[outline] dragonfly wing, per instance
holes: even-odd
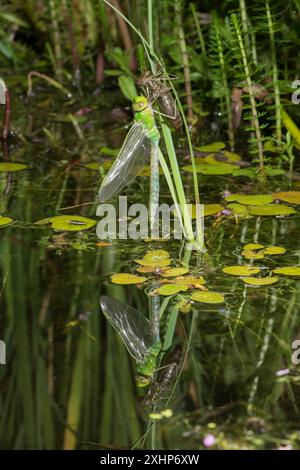
[[[105,202],[121,192],[126,186],[132,182],[137,175],[149,161],[152,147],[152,142],[146,133],[144,126],[140,123],[137,123],[132,126],[116,159],[116,160],[104,179],[100,188],[99,195],[99,199],[101,203]]]
[[[149,320],[141,313],[132,307],[107,296],[101,296],[100,301],[100,306],[105,316],[121,337],[129,352],[138,362],[142,362],[150,353],[149,349],[153,344],[156,338]]]

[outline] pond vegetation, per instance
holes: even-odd
[[[300,449],[300,353],[295,350],[300,328],[300,107],[297,96],[300,0],[247,2],[240,0],[190,2],[182,0],[25,0],[6,0],[0,13],[0,111],[2,115],[0,173],[0,340],[6,344],[6,365],[0,365],[0,448],[7,449]],[[118,195],[128,196],[129,203],[174,203],[173,219],[183,228],[184,240],[175,240],[171,231],[151,237],[151,232],[138,240],[96,237],[99,201],[116,203]],[[204,203],[202,226],[197,207]],[[126,215],[126,221],[133,224],[133,217]]]

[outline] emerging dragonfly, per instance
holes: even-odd
[[[113,165],[105,177],[101,185],[99,192],[99,199],[101,203],[105,202],[120,193],[127,185],[131,183],[149,161],[151,158],[150,197],[150,213],[151,225],[155,216],[156,206],[159,201],[159,174],[158,147],[160,135],[155,123],[153,111],[147,99],[143,96],[136,96],[133,101],[133,110],[135,114],[134,124],[130,130],[118,155]]]
[[[163,397],[165,393],[169,390],[173,383],[176,379],[180,368],[180,364],[182,357],[183,352],[181,346],[177,346],[172,352],[165,357],[163,364],[159,369],[160,371],[158,375],[157,379],[153,380],[147,393],[143,399],[143,404],[147,406],[148,405],[155,405],[159,399]]]
[[[157,357],[161,349],[161,343],[159,334],[160,305],[158,296],[151,297],[151,312],[149,319],[133,307],[106,296],[101,296],[100,301],[101,308],[105,316],[121,337],[130,354],[138,362],[136,381],[138,387],[144,387],[150,384],[154,375],[156,368]]]
[[[166,77],[160,75],[163,74],[152,75],[150,71],[145,71],[141,76],[136,82],[137,84],[145,89],[149,97],[151,102],[156,101],[158,104],[163,116],[167,118],[172,126],[177,130],[181,129],[182,124],[180,116],[177,110],[176,103],[171,93],[171,89],[166,85]]]

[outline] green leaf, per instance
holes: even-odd
[[[288,203],[300,205],[300,191],[288,191],[286,192],[281,192],[273,193],[272,196],[274,200],[281,200]]]
[[[135,275],[124,273],[118,273],[120,274],[115,274],[111,276],[111,282],[115,284],[123,285],[138,284],[145,282],[147,278]]]
[[[17,163],[11,162],[0,162],[0,172],[15,172],[27,169],[29,165]]]
[[[216,142],[214,143],[198,147],[196,147],[197,150],[203,152],[217,152],[225,148],[225,143],[221,142]]]
[[[134,97],[138,96],[137,95],[137,91],[133,79],[130,77],[122,75],[118,79],[118,83],[121,90],[123,94],[128,100],[133,101]]]
[[[296,211],[292,208],[288,206],[277,204],[271,204],[267,205],[262,205],[250,207],[250,213],[251,215],[260,216],[284,216],[296,213]]]
[[[228,201],[235,201],[240,204],[247,205],[263,205],[272,203],[273,201],[272,195],[248,195],[236,194],[232,194],[224,199]]]
[[[8,217],[7,217],[0,215],[0,227],[2,227],[10,224],[13,220],[12,218]]]
[[[63,231],[77,231],[86,230],[92,227],[97,223],[95,220],[80,216],[74,215],[69,215],[65,216],[61,215],[62,216],[57,216],[51,217],[37,221],[35,224],[39,225],[43,225],[49,223],[51,223],[53,229]]]
[[[188,289],[188,286],[175,284],[165,284],[158,288],[156,291],[159,295],[168,296],[176,294],[180,292],[185,291]]]
[[[274,275],[275,274],[279,274],[287,276],[296,277],[300,276],[300,267],[280,267],[282,268],[277,268],[273,270]]]
[[[181,276],[188,273],[189,271],[189,269],[187,268],[180,267],[176,268],[170,268],[166,270],[161,274],[163,278],[164,277],[174,277]]]
[[[256,274],[260,272],[260,269],[256,267],[250,266],[244,266],[235,265],[231,266],[223,267],[222,271],[227,274],[229,274],[235,276],[251,276]]]
[[[199,173],[207,175],[221,175],[232,174],[232,173],[236,168],[235,166],[230,164],[224,163],[217,163],[212,165],[206,164],[197,164],[196,167],[196,172]],[[183,167],[184,170],[192,173],[193,171],[192,165],[188,165]]]
[[[191,295],[191,300],[194,301],[203,303],[216,304],[223,303],[225,300],[224,295],[220,293],[216,292],[208,291],[199,291],[201,292],[196,292]]]
[[[278,277],[274,276],[272,277],[257,278],[251,277],[244,277],[242,278],[243,282],[249,285],[256,286],[266,286],[274,284],[278,281]]]

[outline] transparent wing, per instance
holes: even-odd
[[[142,124],[137,123],[132,126],[116,159],[116,160],[104,179],[99,191],[99,199],[101,203],[110,199],[121,192],[126,186],[132,182],[137,175],[144,167],[148,162],[150,158],[152,143],[148,136]]]
[[[141,362],[150,354],[149,348],[152,346],[156,339],[156,335],[149,320],[142,314],[131,306],[122,303],[107,296],[101,296],[100,301],[100,306],[105,316],[121,337],[130,354],[138,361]]]

